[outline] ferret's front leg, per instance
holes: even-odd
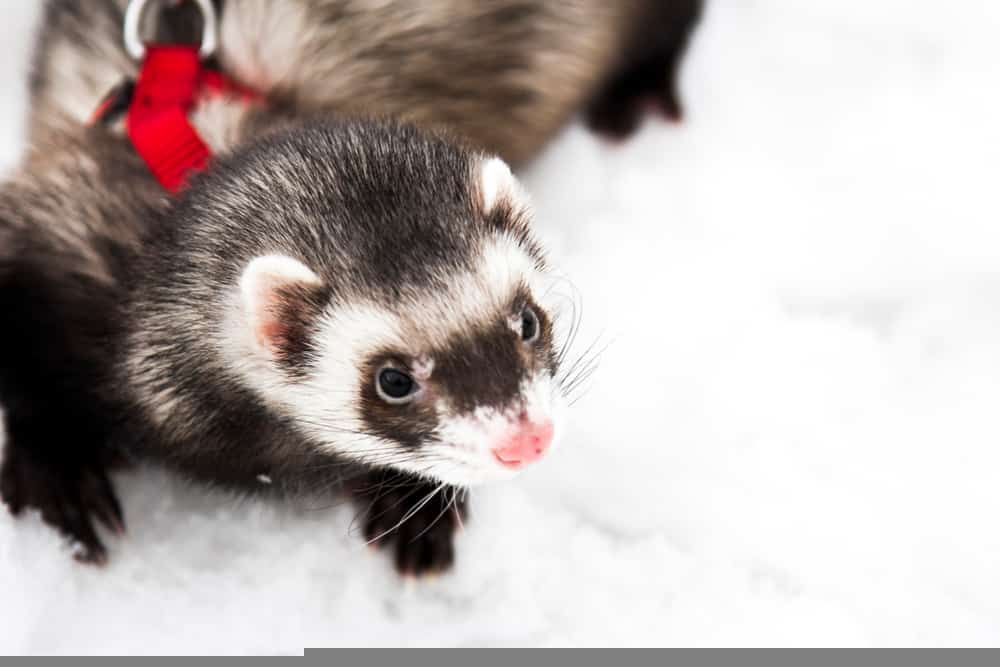
[[[95,435],[74,421],[69,414],[52,412],[36,413],[18,405],[8,409],[7,420],[8,440],[0,469],[0,495],[13,515],[17,516],[25,509],[38,509],[43,520],[71,540],[74,558],[81,562],[102,565],[107,561],[107,550],[95,531],[94,519],[119,536],[124,533],[124,520],[122,511],[106,471],[107,467],[96,444],[87,441]]]
[[[378,548],[391,548],[394,553],[396,569],[405,576],[422,576],[441,572],[450,568],[454,561],[454,534],[463,522],[466,512],[465,492],[455,487],[434,483],[401,473],[384,471],[371,474],[354,485],[352,494],[361,511],[365,539]]]

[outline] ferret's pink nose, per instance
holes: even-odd
[[[553,439],[554,429],[552,422],[541,424],[525,423],[509,440],[506,444],[494,449],[495,457],[506,467],[517,469],[537,461],[542,458],[551,445]]]

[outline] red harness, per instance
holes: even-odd
[[[237,84],[220,72],[204,67],[197,46],[148,45],[139,77],[134,86],[119,86],[100,106],[94,116],[94,122],[105,122],[112,113],[127,110],[126,125],[128,135],[136,150],[161,185],[173,194],[180,191],[192,175],[207,168],[213,153],[189,121],[189,115],[204,98],[217,96],[236,97],[250,103],[260,100],[259,95]]]

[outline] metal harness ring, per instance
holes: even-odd
[[[130,56],[136,60],[142,60],[147,50],[140,34],[140,26],[143,15],[149,0],[131,0],[126,10],[124,22],[124,39],[125,47]],[[207,59],[215,53],[218,42],[218,20],[216,12],[211,0],[194,0],[201,13],[203,21],[203,31],[199,54],[202,59]]]

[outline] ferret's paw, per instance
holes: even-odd
[[[454,563],[454,537],[457,526],[455,509],[451,508],[439,517],[418,513],[400,527],[395,547],[395,565],[401,575],[418,577],[434,574],[448,570]]]
[[[87,464],[64,466],[34,460],[11,446],[0,469],[0,495],[14,516],[18,516],[24,509],[34,508],[39,510],[44,521],[54,527],[71,541],[73,557],[80,562],[101,565],[107,562],[107,550],[96,534],[92,519],[96,519],[117,535],[125,532],[124,520],[121,508],[109,479],[101,467]]]
[[[453,489],[442,489],[434,493],[435,486],[416,485],[397,488],[377,494],[364,518],[365,539],[378,548],[393,548],[396,569],[403,576],[421,577],[435,574],[448,570],[454,562],[454,535],[464,517],[464,502],[458,499],[458,493]]]
[[[611,138],[620,140],[628,137],[638,129],[647,111],[653,110],[669,121],[680,122],[683,117],[683,110],[674,75],[667,61],[655,59],[653,61],[623,74],[612,82],[593,100],[586,113],[587,124],[594,131]]]
[[[598,99],[594,101],[588,110],[586,118],[588,126],[595,132],[615,141],[620,141],[626,139],[637,130],[643,118],[644,110],[640,98],[620,97],[611,92],[607,92]]]

